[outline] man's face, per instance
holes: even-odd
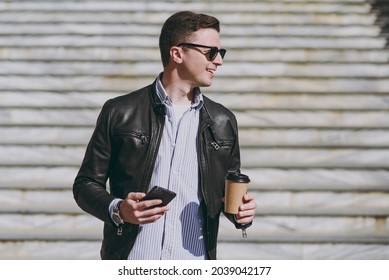
[[[190,83],[192,88],[195,87],[209,87],[212,83],[212,79],[214,76],[218,66],[223,65],[223,60],[219,52],[213,60],[210,59],[210,49],[208,48],[189,46],[185,46],[184,49],[182,63],[180,69],[180,75],[182,79]],[[221,45],[219,33],[213,29],[200,29],[194,33],[194,39],[190,42],[185,42],[188,43],[213,47],[221,48]]]

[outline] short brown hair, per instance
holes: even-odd
[[[219,21],[215,17],[204,14],[198,14],[193,12],[187,11],[182,11],[174,14],[167,19],[162,28],[161,33],[159,39],[159,44],[162,62],[164,67],[168,65],[170,58],[170,48],[184,42],[190,42],[193,33],[201,29],[206,28],[210,28],[214,29],[218,32],[220,32],[220,25]]]

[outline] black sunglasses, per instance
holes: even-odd
[[[212,61],[216,58],[217,54],[220,53],[220,54],[223,59],[225,55],[227,50],[225,49],[219,49],[216,47],[202,45],[190,43],[181,43],[176,46],[182,46],[195,47],[206,48],[210,49],[209,56],[209,60]]]

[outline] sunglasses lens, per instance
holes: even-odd
[[[219,52],[222,58],[224,58],[224,57],[226,53],[226,49],[220,49]]]
[[[209,54],[210,56],[210,60],[212,61],[216,58],[218,51],[219,50],[215,47],[212,47],[210,50]]]
[[[213,61],[216,57],[219,52],[221,56],[223,58],[224,58],[226,51],[225,49],[220,49],[220,50],[215,47],[212,47],[209,54],[210,56],[210,60]]]

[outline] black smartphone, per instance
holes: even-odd
[[[154,186],[146,195],[142,200],[143,202],[144,200],[161,199],[162,201],[162,203],[156,206],[166,206],[170,201],[174,199],[176,195],[176,193],[167,189],[158,186]]]

